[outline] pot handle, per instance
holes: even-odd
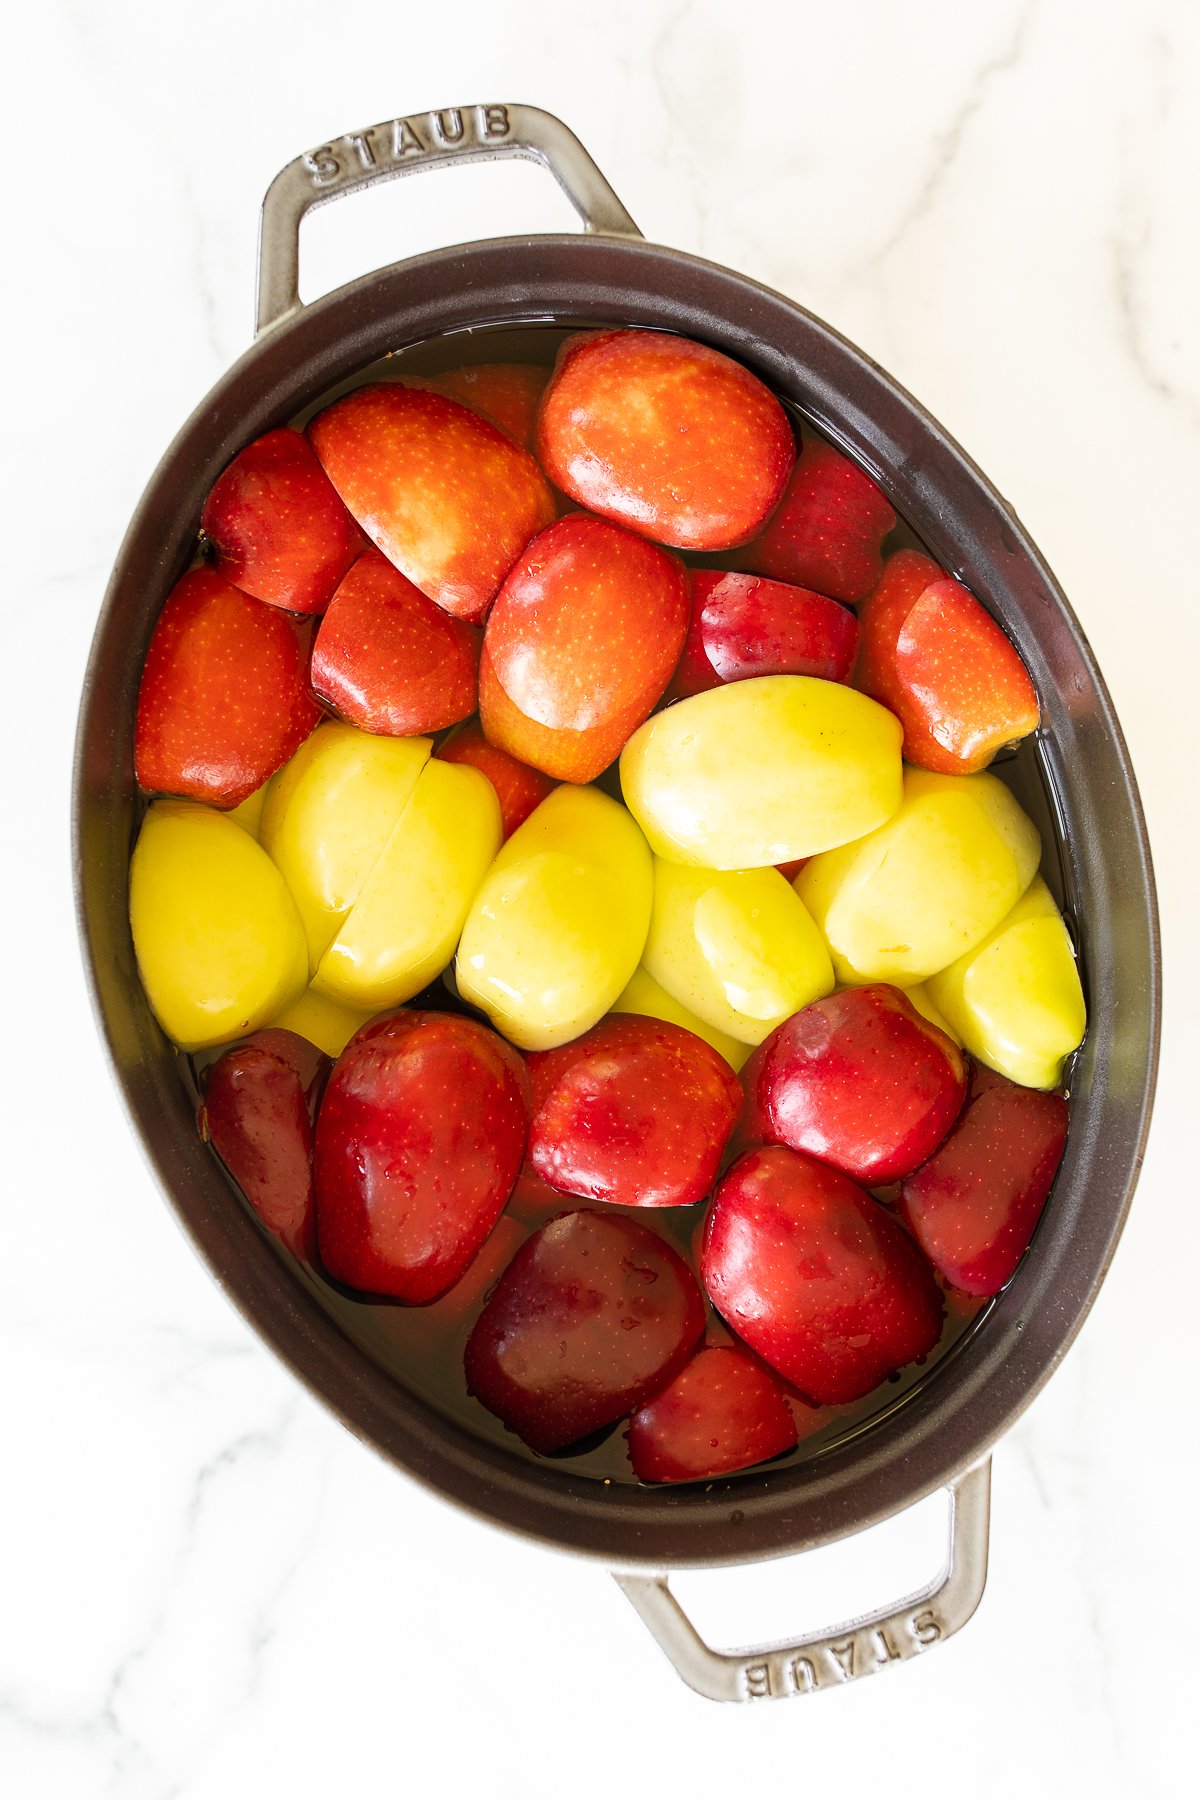
[[[947,1563],[941,1575],[928,1586],[896,1604],[824,1632],[786,1643],[732,1652],[716,1651],[702,1638],[671,1591],[667,1577],[618,1573],[614,1576],[688,1686],[708,1699],[730,1702],[782,1697],[839,1686],[891,1664],[912,1658],[954,1634],[972,1617],[984,1590],[987,1570],[990,1498],[990,1457],[949,1485],[949,1539]]]
[[[420,169],[496,157],[530,159],[549,169],[578,212],[588,233],[639,237],[638,228],[579,140],[558,118],[538,108],[519,104],[475,104],[387,120],[320,146],[287,164],[271,183],[264,198],[260,225],[257,288],[257,334],[298,310],[299,227],[306,212],[340,196]]]

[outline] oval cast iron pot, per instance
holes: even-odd
[[[1058,1364],[1087,1314],[1115,1249],[1141,1161],[1153,1090],[1158,1037],[1159,959],[1155,897],[1144,820],[1119,724],[1079,623],[1013,512],[941,427],[867,357],[791,301],[729,270],[645,241],[580,144],[556,118],[527,106],[480,105],[387,121],[296,159],[274,181],[263,204],[257,340],[205,399],[167,451],[131,520],[98,621],[79,720],[73,817],[76,882],[83,946],[100,1024],[137,1133],[184,1229],[231,1300],[297,1376],[358,1436],[443,1497],[499,1526],[619,1567],[618,1578],[689,1684],[716,1699],[752,1699],[828,1687],[917,1654],[961,1626],[976,1607],[986,1574],[988,1454]],[[893,1413],[806,1465],[681,1489],[605,1486],[479,1440],[401,1387],[349,1341],[275,1251],[200,1141],[172,1050],[150,1014],[136,971],[128,922],[127,877],[136,817],[133,736],[138,679],[150,633],[166,594],[191,557],[204,496],[236,451],[387,351],[449,332],[525,321],[607,323],[668,329],[697,338],[743,361],[868,469],[939,561],[984,596],[1023,656],[1041,697],[1040,765],[1063,846],[1067,899],[1079,929],[1091,1022],[1072,1077],[1070,1140],[1055,1189],[1030,1251],[988,1315]],[[945,1572],[919,1594],[836,1631],[742,1654],[710,1649],[688,1621],[666,1583],[670,1568],[736,1563],[805,1550],[867,1527],[944,1486],[950,1489],[950,1550]],[[440,164],[516,154],[544,164],[580,211],[587,233],[477,242],[422,255],[364,277],[306,307],[297,295],[298,225],[309,208],[384,178]]]

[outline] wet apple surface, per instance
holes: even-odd
[[[366,535],[401,569],[400,587],[422,589],[445,610],[430,634],[451,643],[469,630],[459,619],[486,621],[490,591],[505,584],[502,543],[520,535],[528,546],[541,530],[553,548],[561,537],[572,558],[523,578],[518,554],[494,632],[496,661],[509,691],[522,698],[518,732],[474,721],[448,727],[468,709],[458,666],[443,680],[433,656],[422,662],[419,710],[409,711],[410,626],[393,630],[386,666],[371,656],[369,618],[346,605],[331,665],[363,711],[358,717],[332,682],[317,691],[348,723],[325,723],[286,766],[277,756],[265,787],[230,814],[283,872],[308,949],[310,988],[293,972],[274,1010],[258,997],[252,1024],[237,1030],[238,992],[226,1000],[220,1041],[193,1028],[179,1067],[198,1108],[220,1057],[261,1027],[282,1027],[309,1036],[333,1057],[375,1011],[455,1017],[517,1060],[542,1058],[561,1087],[502,1210],[496,1204],[497,1173],[480,1183],[473,1217],[496,1220],[467,1233],[475,1254],[448,1256],[429,1303],[404,1304],[404,1284],[370,1277],[371,1258],[340,1261],[357,1285],[332,1278],[308,1229],[277,1245],[338,1327],[377,1364],[444,1415],[520,1457],[552,1457],[554,1466],[610,1484],[648,1480],[760,1479],[773,1468],[819,1457],[904,1404],[915,1389],[938,1379],[991,1305],[997,1283],[972,1280],[973,1295],[949,1285],[958,1265],[917,1228],[920,1197],[934,1189],[938,1149],[957,1116],[965,1062],[954,1044],[1041,1089],[1069,1084],[1072,1030],[1082,1031],[1082,996],[1074,958],[1080,957],[1067,861],[1062,852],[1046,755],[1036,734],[1000,749],[981,782],[981,803],[956,808],[975,819],[983,853],[945,862],[941,786],[963,779],[944,770],[980,768],[976,750],[1030,729],[1023,665],[997,625],[958,580],[963,570],[938,564],[865,474],[845,462],[808,418],[784,408],[804,448],[779,512],[754,544],[744,543],[754,526],[727,528],[726,544],[740,529],[743,547],[679,548],[686,533],[653,523],[663,503],[656,469],[648,516],[639,518],[638,459],[652,411],[670,405],[669,387],[658,378],[633,404],[637,431],[614,434],[606,417],[604,449],[630,495],[619,525],[547,526],[546,505],[527,461],[503,448],[507,441],[535,451],[550,474],[570,459],[553,451],[555,408],[543,401],[536,435],[533,411],[561,348],[577,330],[532,326],[481,331],[407,347],[372,365],[289,422],[320,455],[323,437],[334,445],[326,468]],[[604,1018],[600,1046],[654,1034],[615,1028],[618,1018],[667,1021],[667,1033],[703,1032],[707,1082],[731,1082],[752,1048],[812,1005],[815,1015],[836,980],[926,986],[909,996],[918,1014],[937,1008],[933,1029],[952,1067],[919,1145],[922,1168],[934,1169],[923,1187],[919,1171],[907,1178],[904,1205],[893,1187],[870,1194],[865,1183],[891,1181],[908,1169],[878,1151],[821,1151],[824,1140],[866,1131],[838,1098],[831,1129],[818,1094],[871,1083],[877,1044],[845,1040],[834,1076],[823,1075],[824,1024],[793,1039],[808,1059],[801,1074],[794,1049],[757,1100],[760,1114],[774,1107],[782,1126],[764,1129],[753,1099],[725,1148],[704,1156],[694,1051],[656,1084],[646,1054],[625,1092],[620,1059],[571,1061],[577,1039],[583,1055]],[[741,1216],[727,1199],[720,1277],[702,1250],[712,1188],[732,1194],[730,1171],[765,1144],[786,1170],[822,1154],[843,1173],[798,1186],[795,1266],[807,1268],[801,1298],[789,1297],[790,1277],[772,1289],[778,1317],[761,1342],[746,1321],[739,1331]],[[508,1401],[521,1387],[522,1356],[535,1371],[550,1353],[535,1343],[527,1356],[520,1342],[528,1309],[566,1307],[560,1320],[577,1318],[580,1294],[604,1295],[628,1380],[612,1375],[602,1404],[558,1396],[556,1424],[546,1430],[540,1398]],[[697,1344],[690,1311],[659,1359],[634,1366],[637,1332],[623,1343],[621,1250],[647,1233],[662,1245],[661,1266],[694,1291],[705,1322]],[[415,432],[420,453],[420,505],[417,512],[354,431],[355,408],[339,404],[358,389],[371,388],[364,413],[380,411],[379,387],[412,379],[413,392],[436,390],[438,401],[402,412],[385,400],[381,412],[388,434]],[[831,1342],[813,1344],[812,1322],[836,1288],[842,1335],[886,1334],[879,1321],[908,1306],[922,1323],[864,1362],[868,1391],[849,1380],[814,1393],[822,1378],[803,1374],[831,1352]],[[754,793],[725,771],[727,743],[781,742],[797,765],[774,789],[806,787],[805,811],[779,807],[767,792],[776,776],[763,749]],[[675,601],[653,599],[639,610],[634,591],[659,569],[654,542],[692,591],[693,629],[685,654],[704,674],[671,678],[685,640]],[[429,1169],[399,1181],[390,1148],[385,1159],[391,1189],[418,1196],[427,1214],[396,1227],[427,1232],[438,1250],[440,1209],[457,1204],[454,1182]],[[470,488],[469,457],[478,436],[491,484],[473,498],[488,554],[468,567],[447,509]],[[1039,1206],[1019,1155],[1014,1160],[1013,1191],[987,1189],[988,1216],[1032,1231]],[[548,1241],[566,1246],[539,1301],[529,1270],[542,1265],[530,1240],[567,1214],[585,1221]],[[920,1296],[853,1297],[854,1281],[872,1282],[871,1262],[882,1244],[888,1269],[920,1284]],[[704,1193],[688,1205],[674,1205],[670,1178],[639,1204],[631,1198],[645,1154],[658,1156],[677,1190],[692,1193],[701,1170]],[[592,1166],[590,1133],[597,1118],[620,1137],[619,1178],[609,1190],[605,1168]],[[570,671],[569,707],[554,683],[576,616],[588,644],[589,667]],[[958,1193],[974,1193],[973,1137],[966,1128],[946,1142]],[[301,1156],[305,1139],[299,1123],[291,1140],[277,1100],[263,1101],[263,1130],[281,1134],[281,1167]],[[601,718],[618,720],[602,771],[577,743]],[[964,675],[952,663],[957,630],[996,664]],[[805,1236],[807,1193],[838,1195],[817,1237]],[[937,895],[933,920],[903,911],[930,868]],[[535,728],[545,737],[563,737],[562,768],[526,748],[525,740]],[[506,459],[517,476],[527,518],[512,499],[489,499]],[[434,1080],[423,1092],[431,1140],[448,1141]],[[560,515],[583,501],[580,445],[571,444],[573,496],[557,501]],[[850,668],[855,633],[872,614],[885,621]],[[921,764],[921,745],[952,746],[900,778],[900,736],[906,758]],[[906,1097],[889,1074],[897,1133],[909,1130]],[[988,689],[1002,691],[1008,711],[997,726],[985,716]],[[440,405],[476,410],[491,432],[478,433]],[[259,1130],[250,1090],[240,1104],[243,1135]],[[585,1362],[605,1333],[588,1325],[577,1339]],[[634,1292],[655,1260],[630,1251]],[[771,1419],[770,1430],[736,1426],[746,1407]],[[1025,1238],[991,1257],[1005,1271],[1020,1257]],[[721,1443],[710,1472],[701,1465],[709,1426]],[[506,1113],[504,1169],[513,1166],[515,1121]],[[589,1285],[589,1258],[602,1246],[606,1270]],[[773,1352],[775,1341],[793,1343],[807,1332],[804,1354]],[[238,1203],[250,1205],[230,1171],[238,1161],[232,1150],[227,1175]],[[275,1215],[260,1195],[256,1214],[269,1232]],[[175,960],[174,938],[154,920],[155,932]],[[1041,880],[1031,901],[1021,899],[1039,862]],[[630,1457],[630,1413],[637,1417],[638,1455]],[[440,478],[437,441],[445,438],[448,475]],[[486,805],[465,785],[476,778],[489,790]],[[632,738],[635,744],[619,778],[616,757]],[[758,1051],[747,1066],[753,1086],[765,1058]],[[778,496],[786,471],[776,467],[767,485]],[[788,860],[806,862],[797,875],[775,871]],[[871,839],[889,834],[881,857],[871,856]],[[881,929],[893,915],[904,919],[903,933]],[[620,533],[630,525],[641,535],[626,549]],[[518,928],[525,902],[534,908],[529,929]],[[562,919],[577,916],[587,927],[571,934]],[[795,1433],[779,1424],[780,1405],[790,1412]],[[686,345],[677,339],[670,354],[686,364]],[[553,776],[562,772],[568,783],[555,800]],[[462,816],[465,842],[445,824]],[[669,1088],[692,1098],[673,1109]],[[691,703],[701,724],[694,731],[684,710]],[[900,605],[893,560],[905,576]],[[420,1131],[405,1137],[405,1156],[411,1155]],[[700,489],[688,499],[694,511],[706,502]],[[581,1438],[569,1422],[577,1417],[591,1434]],[[976,1130],[974,1138],[990,1146],[995,1134]],[[955,804],[975,789],[952,787]],[[536,815],[550,795],[546,828]],[[226,936],[237,938],[241,921],[232,918]],[[722,570],[737,577],[725,595]],[[914,1044],[929,1041],[909,1022]],[[306,430],[323,413],[330,424]],[[731,421],[732,443],[744,425]],[[724,1112],[718,1135],[729,1138]]]

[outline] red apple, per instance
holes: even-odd
[[[781,1146],[769,1146],[740,1157],[717,1186],[705,1233],[700,1273],[713,1303],[743,1340],[809,1400],[819,1405],[848,1403],[866,1394],[889,1374],[933,1349],[941,1333],[944,1303],[928,1264],[904,1228],[848,1177],[822,1163]]]
[[[660,698],[675,667],[685,637],[689,607],[688,572],[677,558],[608,521],[573,513],[552,525],[531,542],[501,587],[487,625],[480,671],[480,717],[487,739],[511,755],[559,779],[586,784],[608,767]]]
[[[782,1144],[822,1160],[868,1186],[882,1186],[910,1174],[938,1148],[960,1113],[967,1088],[967,1060],[947,1035],[921,1016],[898,988],[880,983],[846,989],[810,1004],[780,1025],[757,1049],[741,1071],[747,1104],[739,1141]]]
[[[313,648],[311,674],[314,691],[351,723],[375,734],[402,736],[430,733],[460,721],[476,709],[480,636],[478,629],[452,616],[421,592],[379,552],[368,549],[341,583],[320,625]]]
[[[421,1306],[379,1305],[372,1307],[372,1329],[382,1334],[393,1353],[431,1368],[439,1361],[445,1373],[454,1379],[460,1367],[463,1345],[488,1293],[528,1235],[530,1227],[511,1216],[507,1208],[501,1214],[462,1277],[436,1300]],[[460,1376],[456,1384],[461,1390]]]
[[[481,622],[503,578],[530,539],[554,518],[556,509],[550,489],[532,456],[494,425],[447,396],[397,383],[378,383],[354,390],[315,417],[307,428],[311,444],[338,493],[379,550],[424,593],[450,613],[473,622]]]
[[[212,570],[200,568],[185,574],[168,597],[150,640],[139,691],[135,740],[135,771],[142,789],[194,798],[226,810],[235,807],[282,766],[314,728],[322,715],[307,682],[312,625],[240,592]]]
[[[531,452],[534,448],[538,408],[551,373],[549,367],[511,363],[467,365],[417,380],[413,384],[444,394],[486,417]]]
[[[1040,723],[1037,694],[1017,652],[1000,627],[966,588],[945,575],[935,562],[917,552],[901,551],[888,559],[881,580],[861,609],[862,645],[855,685],[890,708],[904,726],[903,754],[909,762],[940,773],[969,774],[985,768],[1000,748],[1029,734]]]
[[[704,1306],[696,1281],[679,1255],[655,1232],[623,1215],[581,1210],[552,1219],[525,1242],[492,1292],[467,1343],[464,1359],[468,1390],[537,1452],[556,1451],[619,1419],[671,1379],[687,1359],[704,1330]]]
[[[899,1209],[936,1270],[955,1288],[983,1298],[999,1292],[1010,1279],[1026,1249],[1045,1204],[1065,1148],[1069,1108],[1061,1095],[1016,1086],[990,1071],[976,1070],[963,1116],[934,1156],[902,1184]]]
[[[798,1440],[797,1428],[781,1384],[755,1359],[735,1348],[702,1348],[668,1385],[633,1413],[627,1435],[631,1463],[638,1479],[654,1483],[702,1480],[758,1464],[793,1448]]]
[[[441,759],[470,765],[478,769],[491,781],[500,802],[504,838],[509,837],[556,785],[552,778],[524,763],[488,741],[477,721],[467,721],[444,740],[435,753]]]
[[[799,674],[840,682],[848,680],[858,643],[858,622],[845,607],[810,590],[750,575],[720,571],[693,570],[691,621],[683,652],[668,693],[672,699],[683,698],[732,681],[773,674]]]
[[[881,577],[881,541],[896,524],[895,513],[875,482],[860,467],[819,438],[807,436],[781,504],[764,531],[744,553],[747,566],[775,579],[793,582],[845,603],[855,603],[869,593]]]
[[[350,1042],[331,1074],[317,1124],[314,1167],[320,1251],[329,1274],[352,1287],[419,1305],[435,1299],[462,1277],[502,1210],[521,1167],[528,1123],[528,1081],[520,1056],[501,1038],[477,1022],[452,1013],[397,1012],[367,1023]]]
[[[787,414],[770,390],[745,367],[715,350],[683,337],[645,330],[612,330],[576,336],[565,343],[540,411],[537,441],[539,459],[552,481],[582,506],[659,542],[684,549],[718,551],[745,542],[759,530],[781,497],[795,458],[795,442]]]
[[[805,857],[775,866],[789,883],[794,882],[795,878],[807,864],[810,858]]]
[[[216,571],[236,588],[260,600],[300,613],[322,613],[340,582],[367,543],[330,482],[303,434],[284,427],[255,440],[236,456],[215,483],[204,506],[200,525],[217,552]]]
[[[295,1256],[311,1265],[316,1255],[316,1225],[312,1175],[313,1118],[331,1063],[326,1055],[296,1033],[267,1028],[225,1052],[209,1071],[197,1120],[201,1136],[213,1146],[266,1228]]]
[[[630,1206],[659,1207],[695,1204],[709,1193],[742,1105],[739,1081],[723,1057],[703,1040],[683,1028],[644,1016],[611,1014],[571,1043],[527,1057],[533,1094],[528,1153],[531,1170],[554,1189],[588,1199]]]

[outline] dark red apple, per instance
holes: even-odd
[[[888,558],[878,585],[861,607],[861,648],[855,684],[894,712],[904,728],[903,755],[915,765],[941,773],[970,774],[985,768],[1000,748],[1029,734],[1040,722],[1036,691],[1016,649],[976,598],[925,555],[905,549]]]
[[[683,1028],[646,1016],[610,1014],[570,1044],[527,1056],[533,1096],[527,1159],[533,1172],[553,1188],[588,1199],[632,1206],[657,1207],[695,1204],[710,1192],[726,1145],[742,1108],[739,1080],[723,1057],[703,1040]]]
[[[368,550],[356,563],[337,590],[320,625],[313,648],[311,674],[314,691],[352,724],[375,734],[401,736],[431,733],[465,719],[477,706],[480,634],[477,628],[453,617],[420,591],[378,551]]]
[[[538,457],[551,480],[580,505],[660,543],[694,551],[725,549],[747,541],[760,529],[780,499],[795,458],[795,440],[786,412],[770,390],[740,363],[694,340],[655,331],[613,330],[579,335],[565,343],[540,410],[537,439]]]
[[[875,1200],[839,1171],[783,1146],[769,1146],[740,1157],[718,1185],[707,1221],[700,1270],[711,1300],[738,1336],[807,1398],[818,1405],[847,1403],[865,1395],[889,1374],[933,1349],[941,1333],[944,1302],[929,1265],[908,1233]]]
[[[977,1070],[972,1080],[971,1093],[961,1119],[934,1156],[902,1184],[898,1208],[936,1270],[952,1287],[983,1298],[999,1292],[1011,1278],[1033,1235],[1065,1149],[1069,1109],[1063,1096],[1018,1086],[991,1071]]]
[[[879,580],[882,568],[881,541],[896,524],[896,515],[876,483],[859,466],[820,439],[807,436],[781,504],[760,536],[744,551],[746,566],[780,581],[793,582],[844,603],[854,603],[864,598]]]
[[[204,506],[200,525],[216,551],[216,571],[234,586],[258,599],[297,613],[322,613],[343,577],[366,546],[366,540],[327,477],[303,434],[283,427],[265,434],[240,452],[215,483]]]
[[[314,418],[308,428],[309,440],[334,487],[377,548],[428,597],[457,617],[480,623],[505,575],[530,539],[556,516],[555,500],[533,457],[494,424],[442,394],[391,381],[354,389]]]
[[[469,1390],[537,1452],[559,1450],[625,1416],[678,1372],[703,1333],[705,1310],[696,1281],[680,1256],[656,1233],[625,1215],[582,1210],[552,1219],[525,1242],[489,1297],[466,1345],[465,1370]]]
[[[316,1225],[312,1175],[313,1121],[321,1091],[331,1065],[329,1057],[297,1034],[282,1029],[265,1029],[224,1053],[209,1071],[197,1121],[202,1138],[211,1143],[267,1229],[293,1254],[311,1265],[316,1254]]]
[[[439,745],[434,755],[444,760],[467,764],[476,768],[490,780],[497,794],[501,810],[503,835],[506,840],[551,791],[556,784],[553,778],[523,762],[487,740],[478,721],[470,720],[457,729]]]
[[[755,1465],[794,1447],[799,1435],[782,1386],[757,1360],[735,1348],[702,1348],[668,1385],[633,1413],[627,1435],[631,1464],[640,1481],[674,1482],[706,1479]]]
[[[419,1305],[435,1299],[462,1277],[502,1210],[521,1167],[528,1124],[528,1079],[520,1056],[497,1034],[472,1020],[450,1013],[397,1012],[367,1023],[350,1042],[330,1075],[317,1124],[314,1166],[320,1251],[329,1274],[352,1287]]]
[[[682,656],[668,691],[670,699],[683,698],[729,682],[773,674],[795,674],[842,682],[848,680],[858,644],[858,621],[844,606],[810,590],[752,575],[695,569],[692,573],[692,605],[690,625]]]
[[[211,569],[194,569],[183,576],[169,595],[152,634],[139,689],[135,742],[135,774],[143,790],[186,796],[227,810],[237,806],[284,764],[315,727],[322,714],[307,681],[313,624],[242,593]]]
[[[610,522],[577,512],[558,521],[533,540],[503,583],[488,620],[480,671],[480,718],[487,739],[515,757],[559,779],[587,783],[610,765],[662,695],[681,654],[689,613],[689,576],[679,559]]]
[[[879,983],[847,989],[812,1003],[784,1022],[759,1046],[741,1071],[747,1105],[738,1141],[782,1144],[827,1162],[867,1186],[883,1186],[912,1172],[936,1150],[960,1113],[967,1089],[967,1061],[948,1036],[919,1014],[899,988]]]

